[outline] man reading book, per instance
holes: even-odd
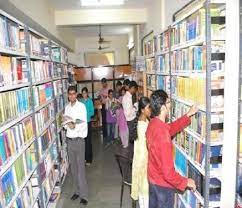
[[[191,121],[190,117],[194,115],[197,111],[197,107],[192,106],[188,113],[183,116],[175,121],[171,123],[166,123],[166,120],[169,114],[171,106],[171,102],[166,92],[162,90],[158,90],[152,93],[150,105],[152,110],[153,118],[150,122],[146,131],[148,154],[148,170],[149,192],[149,208],[169,208],[174,207],[174,195],[176,190],[183,191],[187,188],[194,190],[196,189],[196,186],[194,180],[184,177],[177,173],[174,167],[173,152],[172,137],[189,125]]]
[[[87,114],[85,105],[77,100],[77,92],[75,86],[70,86],[68,89],[68,94],[69,104],[65,107],[65,111],[63,117],[63,125],[65,129],[66,127],[67,146],[71,172],[73,179],[73,183],[75,187],[75,192],[71,198],[73,200],[77,200],[80,196],[80,203],[87,206],[88,200],[88,190],[85,169],[85,140],[84,140],[87,136],[88,131],[87,120]]]

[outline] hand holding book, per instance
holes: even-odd
[[[198,112],[198,109],[196,105],[193,105],[189,110],[187,114],[188,117],[190,117],[194,115]]]
[[[194,180],[190,178],[188,178],[187,187],[193,191],[195,192],[196,190],[196,185]]]

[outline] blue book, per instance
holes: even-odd
[[[0,134],[0,167],[5,162],[7,158],[6,155],[5,146],[3,134]]]

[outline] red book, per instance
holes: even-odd
[[[17,77],[18,79],[16,80],[21,81],[23,79],[23,75],[22,70],[23,72],[22,67],[22,62],[18,60],[17,63]]]

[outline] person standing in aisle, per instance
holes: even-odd
[[[119,98],[121,95],[122,83],[119,81],[117,81],[115,89],[113,93],[113,97],[116,99],[120,99]]]
[[[146,132],[148,152],[148,170],[149,192],[149,208],[169,208],[174,207],[174,198],[175,190],[183,191],[187,188],[191,189],[195,192],[196,186],[194,180],[189,178],[185,178],[175,171],[173,158],[172,145],[172,137],[189,125],[191,121],[190,117],[197,113],[197,108],[194,106],[191,107],[187,114],[183,116],[175,121],[169,124],[166,123],[166,120],[170,112],[171,102],[166,92],[162,90],[158,90],[153,92],[151,96],[151,102],[150,102],[152,113],[154,117],[149,124]]]
[[[70,86],[68,89],[68,94],[69,104],[65,107],[65,111],[63,117],[63,124],[67,131],[66,133],[68,154],[72,176],[75,187],[75,191],[71,199],[74,200],[78,199],[80,197],[81,201],[79,202],[84,205],[88,205],[88,189],[85,170],[85,139],[87,136],[88,131],[87,118],[87,114],[86,110],[85,105],[77,100],[77,92],[75,86]]]
[[[132,178],[131,197],[135,200],[139,200],[139,207],[142,208],[149,208],[149,188],[147,176],[148,156],[148,152],[146,142],[146,138],[145,134],[148,126],[151,113],[150,106],[150,102],[149,98],[145,97],[141,97],[139,101],[139,108],[137,116],[138,117],[137,134],[137,139],[135,139],[134,144],[134,154],[132,168]]]
[[[129,89],[125,94],[123,97],[122,102],[122,104],[125,116],[128,125],[129,133],[129,143],[130,157],[132,157],[133,153],[133,146],[134,140],[135,135],[136,135],[134,130],[136,129],[135,124],[138,123],[134,120],[136,120],[136,115],[138,108],[137,103],[133,104],[133,100],[132,97],[137,91],[138,86],[136,82],[135,81],[131,81],[129,85]]]
[[[119,103],[119,99],[121,95],[122,83],[119,81],[117,81],[114,92],[113,91],[113,96]],[[116,140],[119,136],[118,124],[116,121],[115,128],[115,132],[114,137]]]
[[[129,89],[130,80],[129,79],[125,79],[123,83],[123,86],[127,92]]]
[[[103,134],[103,138],[106,138],[107,137],[107,133],[106,118],[106,102],[108,95],[108,87],[107,80],[106,78],[102,78],[101,81],[102,85],[102,89],[99,92],[99,97],[102,103],[102,124]]]
[[[88,134],[85,140],[85,155],[86,165],[91,165],[93,159],[92,144],[92,136],[91,121],[91,117],[94,116],[94,107],[92,99],[88,96],[88,90],[85,86],[82,90],[82,97],[83,97],[80,101],[85,105],[87,112],[88,131]]]
[[[107,147],[112,143],[114,139],[115,129],[115,125],[117,121],[116,116],[116,111],[117,101],[113,96],[113,90],[109,89],[111,90],[108,90],[108,98],[106,102],[106,114],[107,130],[107,134],[106,143],[105,147]]]

